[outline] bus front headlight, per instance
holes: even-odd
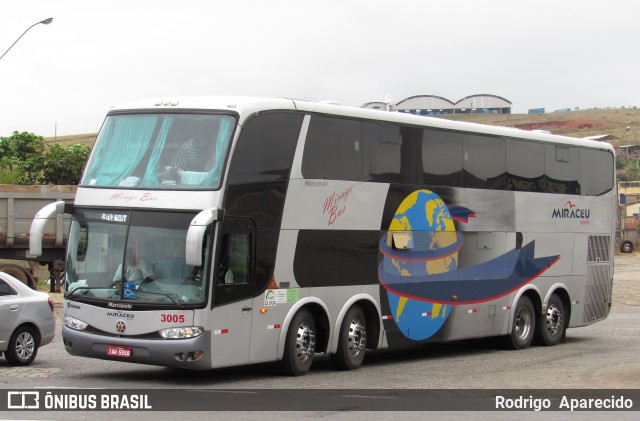
[[[77,330],[84,330],[87,328],[88,324],[78,319],[65,315],[63,321],[64,325],[72,329]]]
[[[202,334],[204,330],[202,327],[181,327],[177,328],[168,328],[160,330],[159,333],[162,338],[169,339],[180,339],[193,338],[198,336]]]

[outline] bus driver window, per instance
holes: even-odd
[[[242,234],[225,234],[222,239],[221,248],[221,253],[220,262],[218,270],[218,284],[247,284],[249,281],[250,243],[251,235],[244,233]]]

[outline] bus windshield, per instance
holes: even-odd
[[[226,155],[236,120],[231,115],[197,114],[127,114],[108,116],[100,133],[81,182],[82,186],[117,187],[155,189],[219,189]]]
[[[168,304],[182,306],[186,304],[202,304],[205,300],[208,260],[203,258],[203,265],[196,267],[185,264],[185,242],[188,225],[195,215],[188,213],[175,213],[140,211],[94,210],[78,210],[73,217],[69,237],[65,290],[68,298],[88,297],[112,301],[121,300],[131,303],[139,302]],[[210,236],[204,238],[203,256],[210,255]]]

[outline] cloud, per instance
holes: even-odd
[[[46,136],[96,132],[111,104],[127,100],[162,96],[230,94],[329,99],[356,106],[390,95],[395,101],[418,94],[433,94],[456,100],[472,94],[489,93],[511,99],[515,113],[538,107],[555,108],[637,105],[639,58],[628,46],[637,37],[635,17],[640,11],[640,4],[631,0],[605,3],[592,0],[539,1],[533,4],[505,0],[444,2],[363,0],[314,2],[239,0],[234,2],[145,0],[98,3],[78,0],[24,0],[6,5],[0,18],[0,48],[6,48],[31,24],[52,15],[53,24],[33,27],[0,62],[0,136],[9,135],[13,130],[28,131]]]

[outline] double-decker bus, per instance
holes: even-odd
[[[551,346],[563,341],[567,328],[587,325],[607,317],[611,304],[615,223],[614,152],[609,144],[547,134],[410,115],[289,99],[196,97],[170,101],[140,101],[115,106],[106,116],[71,207],[60,201],[39,211],[31,230],[31,254],[40,254],[41,227],[62,212],[72,214],[66,261],[63,343],[71,355],[192,369],[202,369],[274,361],[289,375],[307,373],[316,355],[329,355],[340,369],[359,368],[367,350],[470,338],[500,337],[509,348],[527,348],[532,342]]]

